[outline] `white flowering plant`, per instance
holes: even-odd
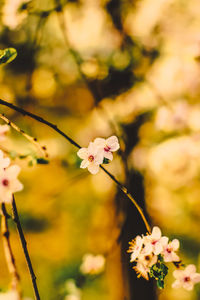
[[[155,226],[152,230],[152,233],[146,235],[138,236],[130,242],[130,246],[127,253],[131,253],[130,262],[136,265],[132,268],[138,273],[138,277],[142,276],[144,279],[149,280],[149,276],[153,278],[157,281],[157,286],[162,289],[164,286],[164,280],[168,272],[168,268],[166,263],[172,262],[177,269],[172,273],[176,279],[172,286],[174,288],[178,288],[182,287],[188,290],[192,290],[195,283],[200,282],[200,273],[196,273],[196,267],[193,265],[189,265],[183,270],[180,268],[185,267],[176,252],[179,248],[180,244],[178,240],[174,239],[170,242],[168,237],[162,236],[161,231],[159,227]]]

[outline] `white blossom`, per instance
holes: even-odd
[[[9,131],[10,127],[6,124],[4,125],[0,125],[0,141],[1,141],[5,140],[5,136],[8,131]]]
[[[65,284],[66,290],[68,294],[66,295],[65,300],[80,300],[81,298],[81,289],[77,287],[75,282],[74,279],[68,279]]]
[[[80,269],[83,274],[89,274],[94,275],[92,274],[97,274],[101,273],[104,269],[105,264],[105,260],[104,256],[100,255],[95,255],[97,256],[90,254],[86,254],[85,256],[84,254],[82,265],[81,263]]]
[[[115,136],[112,136],[107,139],[101,138],[97,138],[94,140],[94,144],[101,150],[103,151],[103,156],[108,159],[111,160],[113,159],[113,154],[111,153],[117,151],[120,147],[118,140],[119,139]]]
[[[180,260],[179,256],[174,252],[177,251],[179,248],[180,244],[178,240],[176,239],[173,240],[165,245],[164,244],[163,250],[161,254],[162,254],[165,262],[176,262],[180,261]]]
[[[20,167],[16,165],[12,165],[5,169],[0,169],[0,201],[10,203],[12,200],[12,194],[19,191],[23,189],[23,185],[22,184],[17,178],[18,175],[20,171]]]
[[[147,280],[149,279],[148,274],[150,272],[150,268],[157,262],[157,256],[152,254],[147,255],[145,254],[140,254],[138,258],[137,263],[135,267],[133,267],[138,274],[138,278],[139,277],[141,276]]]
[[[193,289],[195,283],[196,283],[200,282],[200,273],[196,273],[196,269],[195,265],[191,264],[190,264],[183,270],[175,270],[173,273],[173,274],[176,279],[174,283],[172,285],[173,288],[178,288],[182,287],[187,290],[189,291]]]
[[[88,168],[89,172],[90,172],[93,174],[94,174],[98,173],[99,169],[99,165],[103,162],[103,154],[101,150],[92,142],[91,141],[88,147],[89,148],[81,148],[77,153],[78,156],[83,160],[80,166],[82,168]]]
[[[20,12],[19,9],[22,4],[25,3],[29,2],[29,0],[6,0],[4,5],[2,9],[2,18],[3,24],[7,26],[12,30],[16,29],[19,25],[23,22],[27,15],[27,13],[25,10]]]
[[[128,252],[132,254],[131,255],[130,262],[132,262],[136,260],[141,252],[143,244],[143,238],[141,236],[137,236],[134,240],[130,242],[130,246]]]
[[[159,227],[155,226],[154,228],[153,226],[152,234],[144,237],[144,245],[145,245],[144,249],[144,253],[149,254],[153,253],[153,254],[157,255],[161,253],[163,251],[163,247],[166,243],[168,240],[168,238],[164,236],[162,237],[161,231]]]

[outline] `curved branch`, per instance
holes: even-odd
[[[71,138],[61,130],[54,124],[50,122],[39,116],[29,112],[19,107],[0,99],[0,104],[8,107],[22,114],[22,115],[31,117],[33,119],[37,120],[37,121],[46,125],[50,127],[61,135],[71,143],[71,144],[80,149],[82,147],[78,144]],[[132,195],[128,192],[127,188],[120,183],[111,173],[102,166],[100,166],[103,171],[113,180],[124,194],[130,199],[137,209],[141,216],[143,220],[147,230],[150,234],[151,231],[150,226],[144,214],[142,209],[135,200]]]

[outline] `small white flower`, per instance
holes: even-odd
[[[95,255],[97,256],[90,254],[86,254],[85,256],[84,254],[82,265],[81,263],[80,269],[83,274],[98,274],[102,272],[104,268],[105,264],[105,260],[104,256],[100,255]]]
[[[93,174],[97,174],[99,170],[99,166],[103,161],[103,153],[99,149],[94,143],[90,142],[88,148],[81,148],[77,153],[78,156],[83,160],[80,166],[80,168],[88,168],[89,171]]]
[[[137,236],[136,238],[129,243],[130,245],[128,252],[132,254],[131,255],[130,262],[131,262],[135,261],[138,257],[142,249],[143,243],[143,238],[141,236]]]
[[[23,189],[23,185],[21,183],[17,178],[18,175],[20,171],[20,167],[16,165],[13,165],[5,169],[0,169],[0,201],[10,203],[12,200],[12,194]]]
[[[81,289],[77,287],[75,281],[72,279],[68,279],[65,284],[67,295],[65,298],[65,300],[80,300],[81,298]]]
[[[2,152],[0,149],[0,169],[2,169],[7,168],[10,164],[10,159],[8,158],[4,158],[3,150]]]
[[[157,262],[157,256],[152,254],[147,255],[145,254],[140,254],[137,261],[137,265],[134,267],[133,267],[138,274],[138,277],[142,276],[144,279],[148,280],[149,278],[148,273],[150,272],[150,268]]]
[[[182,287],[187,290],[189,291],[193,289],[195,283],[196,283],[200,282],[200,273],[196,273],[196,269],[195,265],[191,264],[190,264],[183,270],[175,270],[173,273],[173,274],[176,279],[174,283],[172,285],[173,288],[178,288]]]
[[[103,151],[103,156],[108,159],[111,160],[113,159],[113,154],[111,153],[117,151],[120,147],[118,140],[119,139],[115,136],[112,136],[107,139],[101,138],[97,138],[94,140],[94,144],[101,150]]]
[[[153,254],[157,255],[161,253],[163,250],[163,246],[168,242],[168,238],[164,236],[162,238],[161,230],[158,228],[160,227],[155,226],[154,228],[153,226],[152,234],[144,237],[144,245],[145,245],[144,249],[144,253],[149,254],[153,253]]]
[[[180,244],[178,240],[176,239],[173,240],[165,245],[164,245],[162,254],[164,258],[164,261],[167,262],[176,262],[180,261],[180,260],[179,256],[174,252],[177,251],[179,248]]]
[[[8,131],[9,131],[10,127],[6,124],[4,125],[0,125],[0,141],[1,141],[5,140],[5,136]]]

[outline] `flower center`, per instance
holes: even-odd
[[[2,183],[4,186],[8,186],[9,184],[9,183],[8,179],[4,179],[3,178]]]
[[[150,256],[148,254],[146,257],[145,255],[145,260],[148,261],[150,260]]]
[[[171,248],[167,248],[167,252],[170,253],[172,252],[172,249]]]
[[[94,160],[94,156],[92,155],[91,154],[88,158],[88,161],[92,162]]]
[[[157,240],[153,240],[155,241],[152,241],[152,245],[155,245],[157,242]]]
[[[185,276],[187,277],[184,277],[184,282],[189,282],[190,281],[190,277],[189,276]]]
[[[111,148],[110,147],[106,145],[104,148],[104,150],[105,152],[109,152]]]

